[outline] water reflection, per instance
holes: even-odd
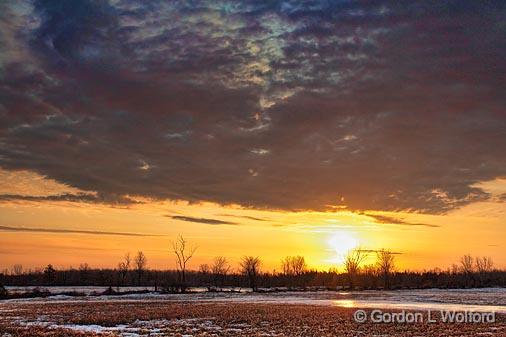
[[[341,300],[335,300],[332,304],[339,307],[350,308],[367,308],[390,309],[403,310],[401,309],[412,310],[433,310],[456,311],[490,312],[502,313],[506,313],[506,306],[496,305],[474,305],[462,304],[444,303],[422,302],[418,303],[412,302],[383,301]]]
[[[336,300],[332,303],[336,306],[347,308],[352,308],[359,307],[355,304],[357,303],[353,300]]]

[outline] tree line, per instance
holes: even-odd
[[[233,269],[228,260],[222,256],[217,256],[208,264],[201,264],[196,271],[188,269],[189,263],[197,251],[197,247],[189,245],[186,239],[180,236],[172,243],[171,252],[175,259],[176,268],[172,270],[153,270],[148,268],[148,259],[142,251],[137,252],[133,257],[127,252],[115,268],[95,269],[84,263],[77,268],[57,270],[50,264],[41,270],[24,271],[22,265],[17,264],[0,273],[0,296],[7,294],[5,289],[1,284],[16,286],[103,286],[120,292],[121,287],[134,286],[153,286],[155,291],[170,292],[186,292],[196,287],[205,287],[209,291],[247,287],[255,291],[322,289],[347,289],[352,290],[373,289],[456,288],[506,286],[506,271],[495,269],[491,257],[473,257],[468,254],[461,257],[460,261],[446,270],[436,269],[425,271],[399,271],[396,267],[396,254],[389,250],[383,249],[374,251],[357,248],[349,251],[344,260],[344,270],[331,269],[327,271],[321,271],[309,268],[303,256],[288,256],[280,261],[280,272],[262,271],[262,259],[257,256],[242,256],[237,269]],[[375,257],[375,263],[364,264],[371,256]]]

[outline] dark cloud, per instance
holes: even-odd
[[[258,208],[321,210],[341,204],[353,210],[400,210],[441,213],[491,196],[473,184],[506,175],[506,98],[504,94],[506,65],[505,2],[452,1],[401,3],[393,2],[273,1],[263,5],[253,1],[181,2],[123,0],[118,2],[84,0],[74,1],[41,0],[37,1],[6,1],[1,4],[0,42],[4,47],[0,53],[0,166],[5,169],[26,169],[111,200],[129,195],[196,202],[204,201]]]
[[[182,221],[198,223],[214,225],[237,225],[237,223],[233,222],[219,220],[215,219],[205,218],[199,218],[184,216],[169,216],[173,219]]]
[[[361,213],[362,214],[372,218],[378,223],[387,224],[401,225],[408,226],[416,226],[431,227],[436,228],[442,226],[432,224],[418,223],[413,223],[404,221],[404,220],[388,216],[378,215],[375,214]]]
[[[220,216],[224,216],[238,218],[250,220],[259,221],[269,221],[268,219],[256,217],[250,216],[237,215],[231,214],[217,214]]]
[[[74,63],[94,63],[100,67],[99,63],[108,62],[112,64],[116,49],[115,38],[115,32],[118,28],[116,21],[116,10],[104,1],[83,1],[71,2],[48,0],[35,0],[34,5],[34,11],[41,21],[40,25],[33,34],[32,41],[36,48],[40,52],[57,67],[67,67]]]
[[[45,196],[14,195],[12,194],[0,194],[0,201],[14,201],[18,200],[25,201],[61,201],[76,202],[99,203],[111,205],[126,205],[137,204],[141,202],[134,200],[124,196],[114,196],[110,194],[105,195],[95,194],[89,194],[83,193],[73,194],[65,193],[65,194]]]
[[[156,235],[133,233],[116,232],[96,231],[81,230],[63,229],[39,228],[14,227],[11,226],[0,226],[0,231],[17,232],[31,232],[40,233],[73,234],[78,234],[101,235],[128,236],[141,237],[145,237],[158,236]]]
[[[34,252],[37,252],[37,254],[44,252],[53,252],[56,250],[63,252],[75,253],[77,251],[96,251],[103,252],[108,251],[104,254],[110,253],[110,249],[94,247],[78,246],[68,246],[56,244],[46,244],[42,247],[39,242],[39,244],[31,244],[25,243],[22,245],[17,244],[9,245],[8,249],[0,249],[0,255],[24,255],[33,256]]]

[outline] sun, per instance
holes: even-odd
[[[328,240],[328,245],[330,250],[331,250],[335,253],[332,259],[332,262],[343,263],[346,254],[351,250],[355,248],[359,245],[357,240],[352,233],[344,231],[339,231],[333,233]]]

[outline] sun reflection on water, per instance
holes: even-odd
[[[352,308],[356,306],[356,304],[354,300],[349,300],[350,299],[346,300],[337,300],[333,301],[333,305],[346,308]]]

